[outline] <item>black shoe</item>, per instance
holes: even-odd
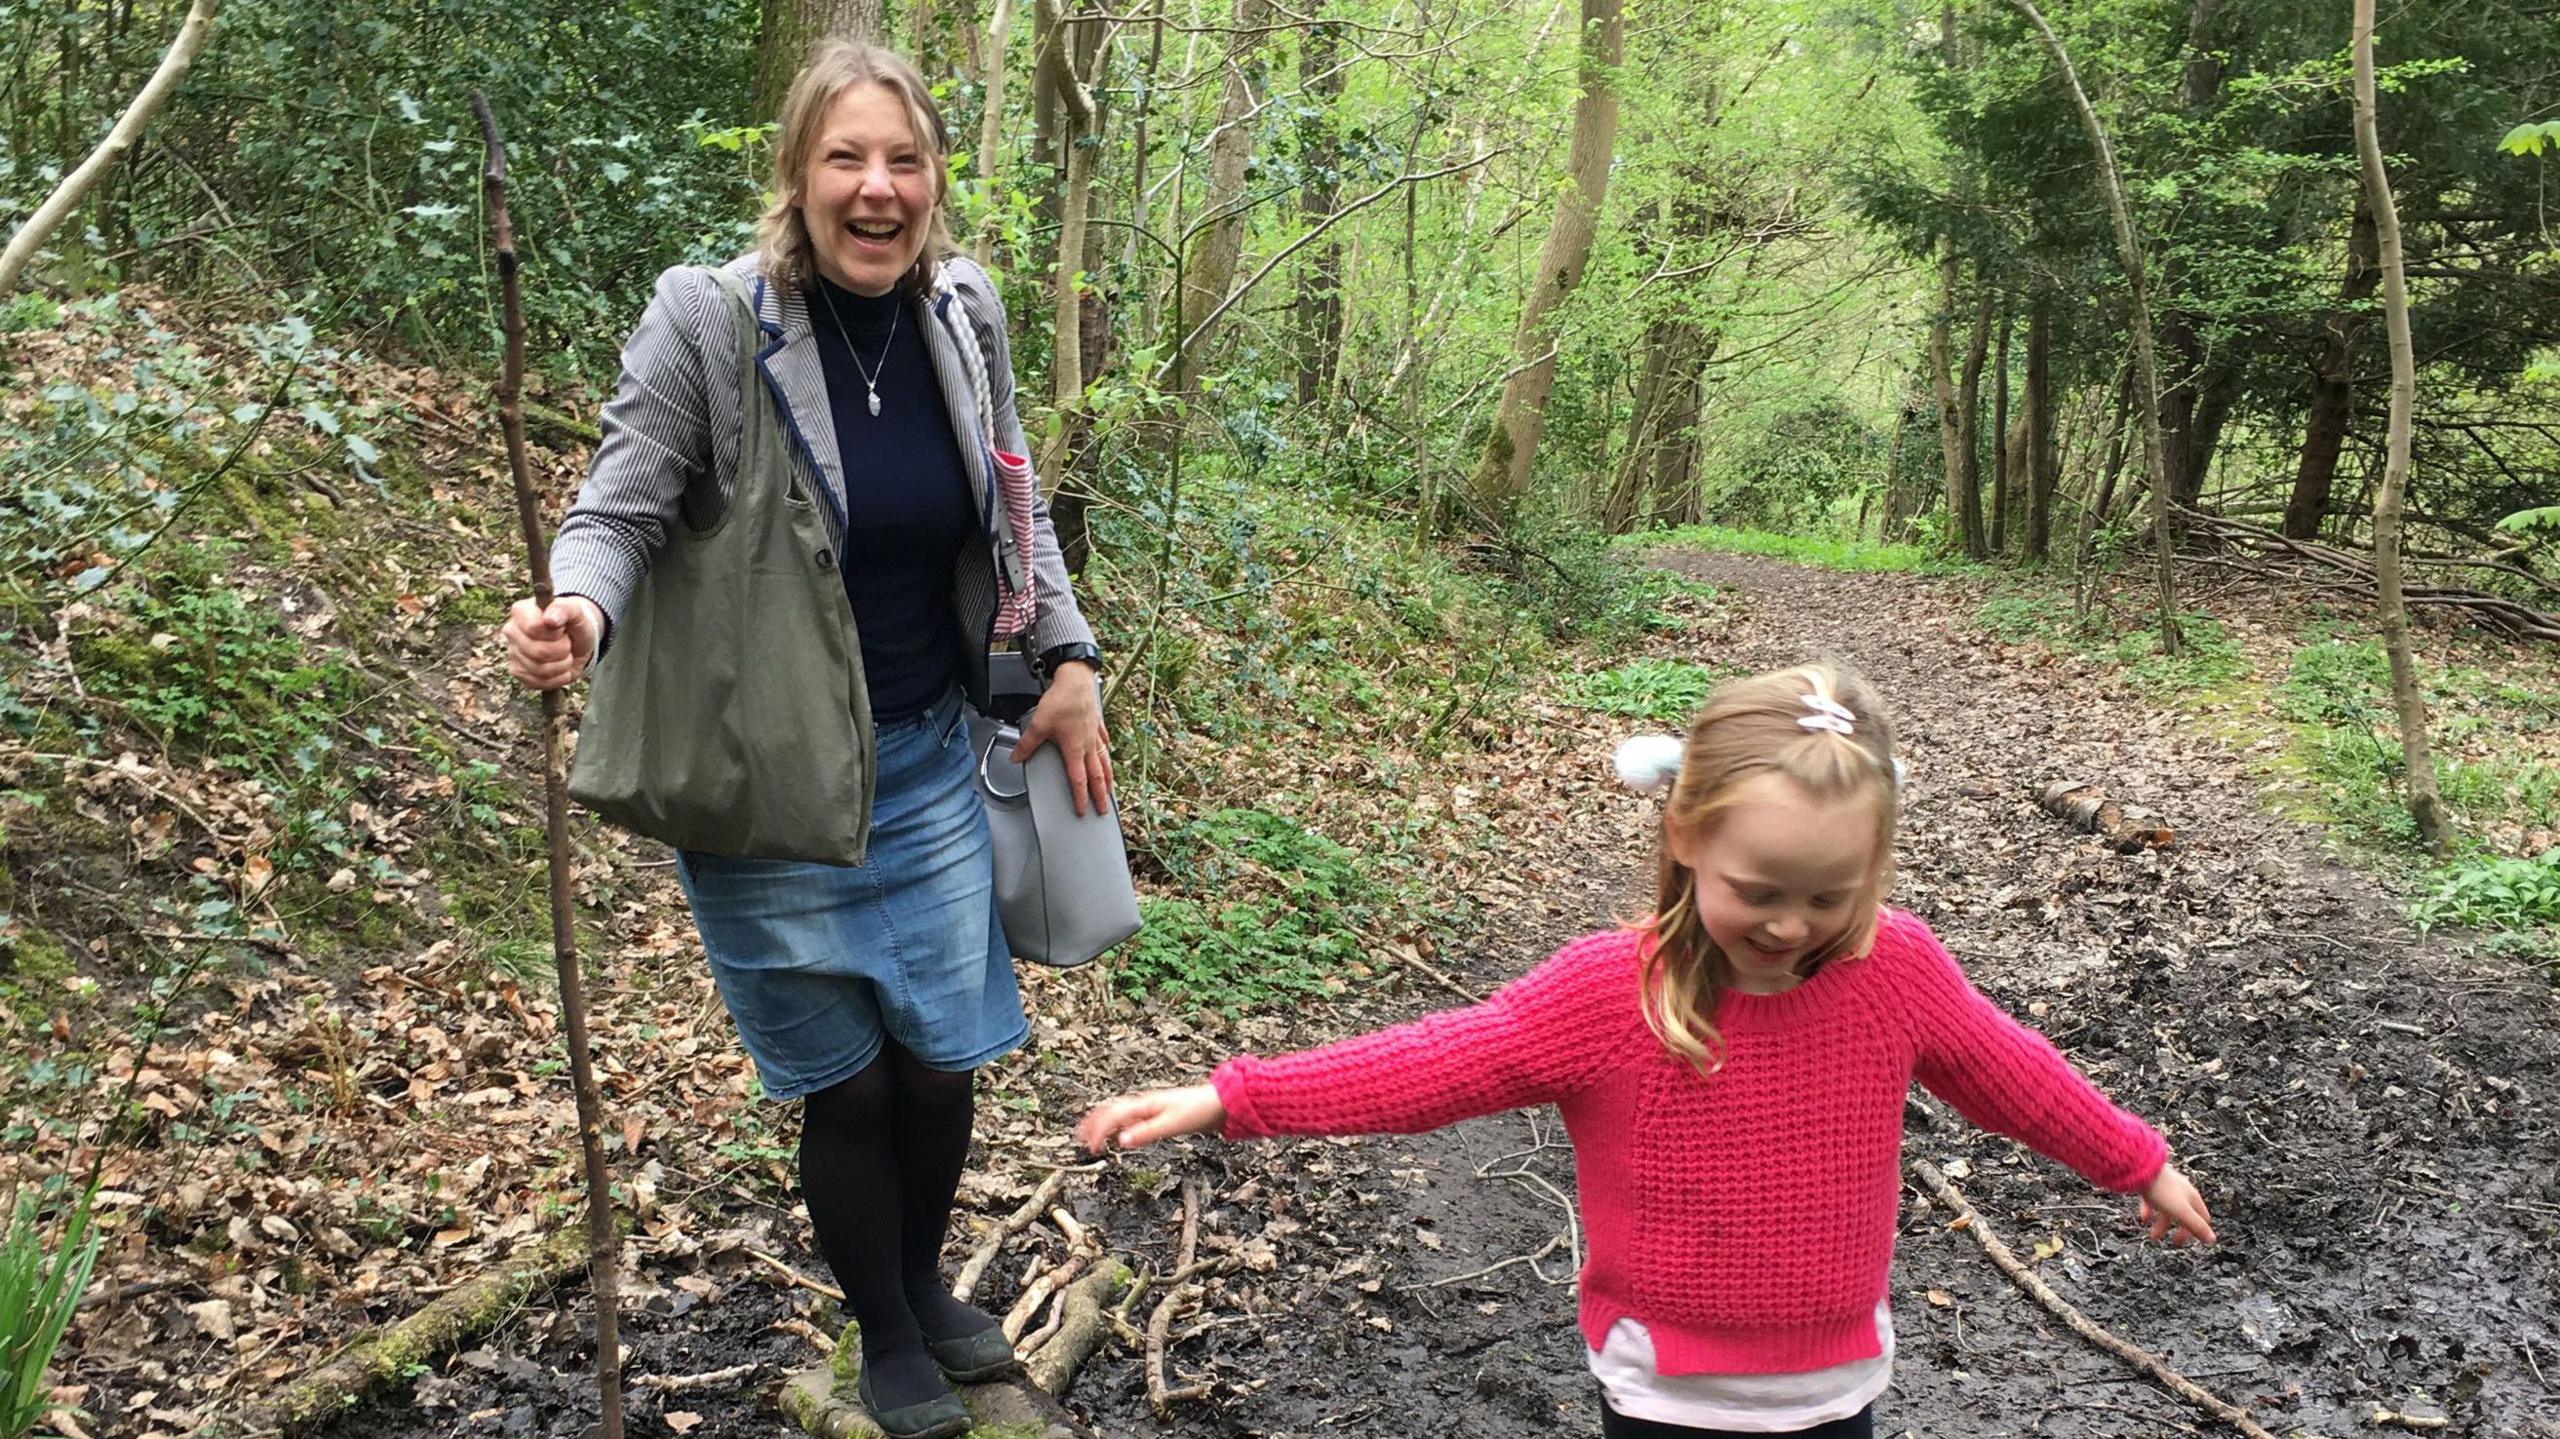
[[[941,1339],[928,1339],[926,1347],[934,1363],[947,1380],[962,1383],[973,1383],[991,1379],[1014,1370],[1020,1363],[1011,1341],[1006,1339],[1000,1327],[991,1323],[990,1327],[968,1334]]]
[[[957,1439],[973,1427],[972,1417],[957,1396],[946,1391],[928,1399],[894,1409],[883,1409],[874,1397],[867,1366],[857,1374],[857,1395],[887,1439]]]

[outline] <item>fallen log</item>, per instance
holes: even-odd
[[[341,1412],[400,1381],[466,1341],[496,1327],[510,1315],[585,1268],[590,1250],[584,1228],[564,1228],[443,1294],[407,1317],[364,1333],[273,1398],[236,1416],[217,1420],[199,1432],[201,1439],[286,1433]]]
[[[2083,831],[2098,834],[2110,840],[2120,852],[2133,853],[2143,849],[2168,847],[2174,840],[2174,829],[2127,816],[2121,807],[2088,782],[2063,780],[2044,785],[2038,796],[2039,807]]]
[[[1131,1279],[1128,1265],[1109,1259],[1067,1291],[1066,1313],[1057,1335],[1012,1373],[987,1382],[953,1386],[977,1424],[976,1433],[999,1432],[1007,1439],[1096,1439],[1096,1435],[1058,1402],[1079,1369],[1111,1334],[1103,1316],[1112,1296]],[[785,1417],[817,1439],[885,1439],[856,1392],[861,1350],[850,1327],[825,1364],[790,1375],[773,1398]]]

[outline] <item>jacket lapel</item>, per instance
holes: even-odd
[[[805,452],[829,498],[829,510],[840,517],[845,512],[846,492],[823,366],[809,316],[805,295],[768,283],[764,285],[759,315],[770,338],[758,362],[780,406],[784,423]]]

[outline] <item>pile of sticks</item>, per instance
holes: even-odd
[[[2177,516],[2191,534],[2208,537],[2257,561],[2244,565],[2228,554],[2190,555],[2192,561],[2282,577],[2312,587],[2371,602],[2379,595],[2372,557],[2314,541],[2294,539],[2258,524],[2181,508]],[[2408,605],[2455,609],[2484,628],[2511,639],[2560,644],[2560,617],[2504,595],[2467,588],[2410,584],[2403,591]],[[2517,565],[2491,560],[2444,560],[2413,555],[2404,562],[2414,568],[2450,564],[2507,574],[2547,591],[2551,582]]]

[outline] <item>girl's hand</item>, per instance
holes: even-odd
[[[1080,659],[1060,663],[1023,729],[1021,740],[1009,757],[1019,765],[1044,744],[1055,741],[1065,764],[1072,802],[1078,815],[1103,812],[1109,801],[1114,778],[1093,665]]]
[[[2197,1240],[2209,1244],[2216,1242],[2209,1212],[2196,1187],[2174,1165],[2164,1165],[2141,1193],[2140,1216],[2154,1242],[2165,1238],[2175,1246]]]
[[[502,628],[509,669],[519,681],[536,690],[560,689],[576,680],[594,655],[604,624],[600,607],[583,596],[567,595],[556,598],[547,610],[538,608],[531,598],[517,601]]]
[[[1123,1095],[1097,1105],[1082,1117],[1075,1133],[1089,1153],[1101,1153],[1115,1144],[1121,1149],[1134,1149],[1162,1139],[1222,1129],[1228,1114],[1213,1085],[1204,1084]]]

